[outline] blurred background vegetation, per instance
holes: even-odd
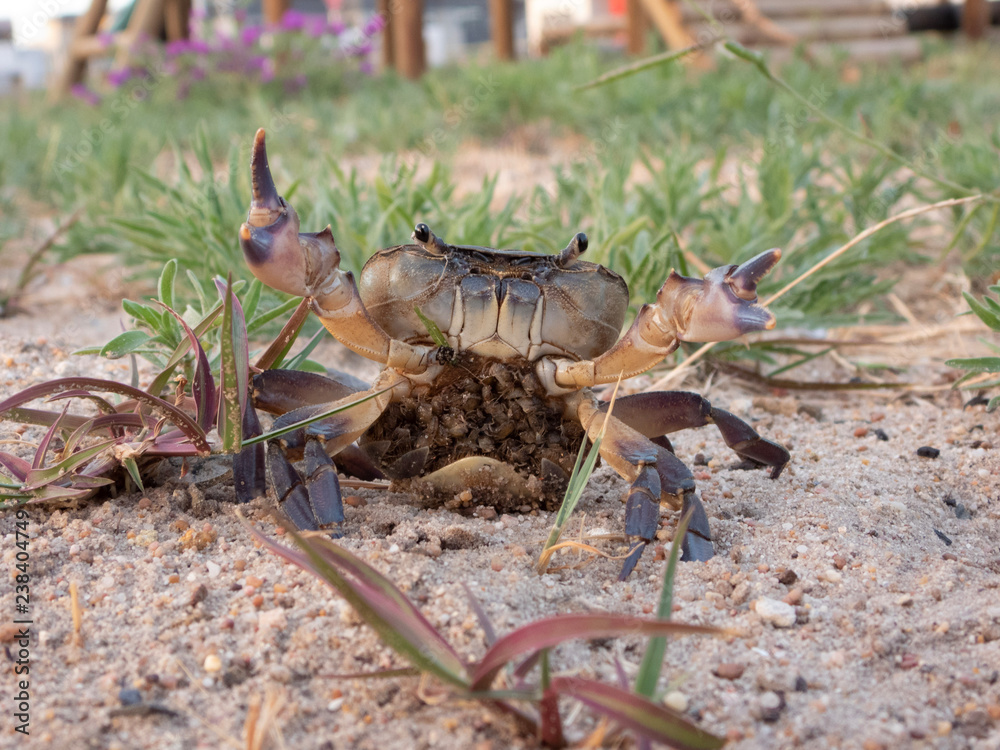
[[[235,237],[249,203],[249,148],[256,127],[266,127],[275,181],[311,231],[331,223],[347,267],[357,271],[374,249],[406,241],[416,221],[425,221],[450,242],[556,252],[581,229],[591,237],[589,259],[606,263],[628,278],[635,306],[652,298],[671,266],[693,274],[779,245],[786,254],[762,292],[776,289],[864,229],[902,210],[935,200],[1000,189],[1000,60],[985,47],[929,44],[921,63],[869,66],[842,59],[820,65],[800,54],[779,69],[787,82],[829,117],[900,154],[922,177],[816,116],[745,61],[722,54],[709,72],[673,63],[594,89],[577,89],[623,62],[583,42],[560,47],[541,60],[439,67],[417,81],[370,72],[366,49],[348,51],[334,64],[299,47],[315,41],[292,30],[276,71],[245,53],[226,69],[215,51],[190,45],[132,70],[114,72],[71,100],[53,104],[29,93],[10,96],[0,111],[0,241],[30,233],[32,222],[82,214],[51,251],[53,261],[88,253],[114,253],[135,277],[152,279],[171,257],[207,284],[213,273],[248,278]],[[893,225],[846,254],[775,303],[782,326],[813,327],[890,318],[896,314],[882,300],[905,264],[945,264],[987,284],[994,280],[1000,246],[997,202],[986,201]],[[528,179],[503,180],[505,153],[521,151],[541,165]],[[469,174],[468,152],[493,155]],[[226,73],[205,75],[211,64]]]

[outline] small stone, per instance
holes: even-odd
[[[785,585],[790,585],[795,583],[798,579],[798,576],[793,569],[787,569],[779,573],[778,578],[779,582]]]
[[[327,710],[331,712],[337,712],[344,706],[345,698],[341,696],[333,699],[328,703]]]
[[[804,594],[803,590],[800,588],[794,588],[781,600],[785,603],[794,606],[800,603]]]
[[[731,680],[735,680],[742,676],[745,669],[745,665],[738,663],[730,663],[724,662],[717,665],[713,672],[719,678]]]
[[[675,690],[667,693],[664,697],[663,701],[664,705],[673,710],[682,713],[686,711],[689,705],[688,697],[680,691]]]
[[[287,628],[288,624],[287,617],[283,609],[278,608],[259,613],[258,618],[258,627],[259,631],[265,631],[270,629],[279,630],[283,630]]]
[[[930,446],[922,446],[917,449],[916,454],[920,457],[934,459],[938,458],[940,454],[940,450]]]
[[[947,552],[942,555],[942,560],[953,561],[957,561],[959,557],[953,553]]]
[[[888,441],[889,437],[887,433],[883,430],[879,428],[874,429],[874,434],[878,440],[883,441]]]
[[[205,658],[204,665],[204,670],[209,673],[215,673],[221,671],[222,667],[222,662],[219,656],[215,654],[210,654]]]
[[[780,713],[786,704],[782,693],[771,691],[767,691],[761,695],[759,702],[761,713],[761,717],[764,721],[771,722],[777,721],[780,717]]]
[[[258,589],[263,585],[263,580],[256,576],[251,575],[246,577],[245,582],[246,586],[251,586]]]
[[[367,505],[367,500],[359,496],[355,495],[350,495],[344,498],[344,504],[345,504],[351,507],[363,507]]]
[[[491,568],[494,572],[498,572],[502,571],[504,567],[504,563],[501,557],[491,557]]]
[[[749,598],[750,590],[750,586],[747,581],[743,581],[735,586],[731,595],[730,598],[734,605],[738,605],[742,604]]]
[[[951,722],[945,721],[938,721],[936,727],[936,731],[938,735],[943,737],[947,736],[951,733],[953,726]]]
[[[830,583],[840,583],[843,578],[842,574],[836,570],[831,569],[820,573],[817,577]]]
[[[847,566],[848,562],[847,558],[841,554],[835,554],[833,558],[833,562],[835,567],[839,570],[841,570]]]
[[[208,595],[208,588],[203,584],[199,584],[194,590],[191,595],[188,605],[193,607],[206,599]]]
[[[259,609],[264,603],[264,599],[262,595],[258,594],[252,598],[251,602],[254,607]]]
[[[919,665],[919,658],[916,654],[910,653],[903,653],[898,659],[898,666],[900,669],[907,670],[915,668]]]
[[[869,431],[867,427],[857,427],[854,431],[854,437],[859,438],[867,436]]]
[[[884,744],[870,738],[865,740],[862,745],[862,750],[886,750],[886,746]]]
[[[912,606],[914,602],[912,595],[908,594],[904,594],[898,598],[896,603],[900,606],[907,607]]]
[[[213,561],[207,561],[206,566],[209,579],[214,579],[218,577],[221,572],[221,566]]]
[[[773,599],[763,597],[756,600],[755,610],[760,618],[764,621],[770,623],[775,627],[790,627],[795,624],[796,620],[795,608],[791,605],[784,602]]]

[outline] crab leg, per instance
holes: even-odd
[[[647,544],[654,539],[659,528],[661,503],[684,510],[694,504],[695,514],[684,542],[686,559],[705,560],[713,555],[707,520],[700,502],[694,494],[695,484],[690,470],[667,449],[657,444],[615,416],[607,416],[593,399],[582,395],[576,400],[577,415],[592,442],[603,432],[600,456],[631,484],[626,499],[626,534],[641,541],[625,560],[618,580],[624,580],[631,573]]]
[[[748,424],[731,413],[713,406],[709,401],[697,393],[676,391],[642,393],[618,398],[615,402],[614,415],[646,437],[655,438],[684,429],[699,427],[710,424],[715,424],[726,443],[732,450],[742,457],[771,467],[770,477],[776,480],[791,457],[788,450],[782,445],[762,437]],[[602,411],[607,411],[607,404],[601,404]]]
[[[773,315],[757,302],[756,287],[758,281],[778,262],[781,251],[773,248],[739,265],[719,267],[709,272],[704,279],[686,278],[673,271],[658,292],[656,303],[643,305],[629,330],[610,350],[591,361],[558,360],[555,364],[554,385],[563,388],[578,388],[616,381],[619,377],[628,378],[648,370],[677,348],[682,341],[697,342],[728,340],[753,331],[772,329],[776,323]]]
[[[430,350],[426,347],[415,347],[391,338],[370,316],[362,301],[352,274],[340,269],[340,255],[329,226],[319,233],[299,233],[299,217],[292,207],[279,196],[268,167],[264,132],[261,128],[256,134],[251,161],[252,183],[252,200],[246,223],[239,230],[240,244],[251,272],[264,283],[281,291],[311,299],[312,308],[332,335],[350,349],[372,360],[418,373],[425,369]]]
[[[321,525],[340,522],[344,519],[339,482],[330,455],[336,454],[352,444],[378,418],[393,399],[397,389],[407,390],[408,380],[397,373],[387,369],[378,377],[369,391],[350,395],[330,404],[310,405],[288,412],[274,421],[273,430],[281,428],[337,406],[360,402],[352,407],[268,442],[267,457],[267,476],[278,500],[296,525],[303,529],[315,530]],[[306,478],[302,477],[287,457],[304,454]]]

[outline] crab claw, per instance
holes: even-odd
[[[738,266],[724,266],[713,269],[702,280],[683,277],[673,272],[658,294],[658,302],[667,309],[672,309],[680,340],[692,342],[725,341],[750,332],[773,329],[776,321],[773,314],[757,302],[756,288],[758,281],[780,260],[781,252],[778,248],[764,252]]]
[[[279,196],[268,166],[264,130],[260,129],[256,133],[251,160],[252,199],[246,222],[240,226],[239,240],[247,263],[252,273],[265,284],[280,291],[304,297],[317,297],[329,292],[328,287],[334,283],[340,260],[340,255],[329,227],[318,233],[299,233],[299,219],[294,209]]]

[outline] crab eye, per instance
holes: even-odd
[[[560,268],[565,268],[574,262],[579,255],[586,251],[589,243],[587,235],[581,232],[576,234],[568,246],[561,252],[556,261]]]
[[[418,223],[415,227],[413,234],[414,239],[421,243],[425,243],[429,241],[430,237],[430,230],[427,224],[423,223]]]

